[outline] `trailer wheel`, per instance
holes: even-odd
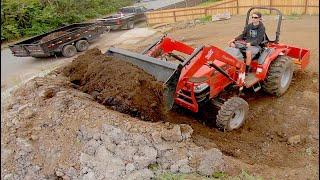
[[[133,29],[134,27],[134,21],[129,21],[127,24],[127,29]]]
[[[271,62],[267,76],[262,85],[262,87],[264,91],[273,95],[280,96],[284,94],[287,90],[291,82],[293,74],[294,69],[293,64],[293,62],[290,57],[286,56],[278,56],[277,59],[272,62]]]
[[[239,97],[233,97],[224,102],[224,103],[219,111],[216,120],[216,124],[220,130],[227,131],[232,131],[232,130],[240,128],[244,123],[248,113],[249,107],[248,103],[243,99]]]
[[[75,45],[77,50],[77,51],[81,52],[87,50],[89,48],[89,44],[87,40],[81,40],[77,41]]]
[[[65,57],[70,57],[74,56],[77,52],[77,50],[75,46],[71,45],[67,45],[63,47],[62,51],[62,55]]]

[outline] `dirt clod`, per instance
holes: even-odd
[[[288,137],[288,142],[290,145],[299,144],[301,141],[301,136],[300,135],[297,135],[293,136],[289,138]]]

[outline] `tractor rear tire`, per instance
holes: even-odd
[[[71,45],[67,45],[63,47],[62,51],[62,55],[65,57],[70,57],[74,56],[77,52],[77,50],[75,46]]]
[[[248,113],[249,107],[248,103],[243,99],[239,97],[231,97],[231,98],[226,101],[225,101],[218,113],[216,120],[216,124],[220,130],[225,131],[232,131],[232,130],[240,128],[244,123]]]
[[[272,62],[271,62],[267,76],[262,85],[263,90],[268,93],[279,97],[283,95],[287,90],[291,83],[294,69],[293,62],[290,57],[286,56],[278,56],[277,59]]]
[[[89,48],[89,44],[87,40],[81,40],[77,41],[75,45],[77,50],[77,51],[82,52],[88,49]]]

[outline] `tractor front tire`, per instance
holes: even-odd
[[[77,50],[75,46],[71,45],[67,45],[63,47],[62,51],[62,55],[65,57],[70,57],[74,56],[77,52]]]
[[[291,83],[294,69],[293,62],[290,57],[286,56],[278,56],[277,59],[272,62],[271,62],[267,76],[262,85],[263,90],[268,93],[279,97],[283,95],[287,90]]]
[[[244,123],[248,113],[249,107],[248,103],[243,99],[239,97],[233,97],[225,101],[218,113],[216,120],[216,124],[220,130],[225,131],[232,131],[232,130],[240,128]]]
[[[81,40],[77,41],[75,45],[77,50],[77,51],[82,52],[88,49],[89,48],[89,44],[87,40]]]

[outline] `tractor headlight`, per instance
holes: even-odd
[[[195,93],[199,93],[203,91],[204,90],[209,87],[208,83],[202,83],[194,86],[194,91]]]

